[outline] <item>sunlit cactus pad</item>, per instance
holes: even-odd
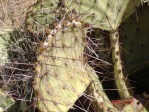
[[[8,92],[4,91],[0,89],[0,112],[1,112],[5,111],[15,103],[14,99],[10,96],[9,96]]]
[[[97,27],[106,30],[115,30],[124,19],[131,15],[136,8],[137,7],[140,5],[141,1],[139,0],[65,0],[65,4],[68,9],[68,11],[75,10],[78,14],[78,15],[82,17],[82,21],[93,25],[93,27]]]
[[[58,25],[57,28],[52,30],[51,33],[45,41],[39,50],[39,52],[41,52],[38,57],[38,61],[36,66],[36,70],[37,74],[35,78],[34,85],[34,89],[36,90],[37,94],[36,93],[37,101],[37,107],[44,112],[66,112],[73,106],[75,102],[83,93],[86,89],[90,82],[88,75],[90,72],[86,67],[88,66],[86,62],[85,61],[83,54],[84,48],[86,46],[85,41],[87,30],[83,27],[81,23],[73,20],[72,22],[68,22],[65,26],[65,24],[62,25]]]

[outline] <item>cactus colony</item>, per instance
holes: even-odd
[[[32,32],[31,38],[30,42],[26,41],[25,40],[26,44],[22,40],[21,43],[10,38],[9,40],[5,39],[5,43],[6,42],[10,43],[9,48],[16,45],[11,46],[12,42],[22,46],[21,49],[31,49],[33,50],[28,52],[36,52],[36,59],[32,60],[33,66],[27,65],[27,68],[33,71],[33,67],[36,70],[33,72],[35,75],[33,81],[33,88],[35,92],[34,94],[36,107],[42,112],[66,112],[73,108],[77,107],[74,103],[82,96],[89,97],[90,101],[97,111],[102,112],[127,112],[131,111],[137,112],[135,103],[133,106],[130,104],[125,105],[121,110],[112,104],[105,92],[102,83],[93,67],[88,64],[89,57],[90,55],[85,52],[86,50],[95,53],[95,51],[90,47],[88,39],[88,34],[92,28],[96,28],[108,31],[111,47],[111,52],[113,63],[114,73],[113,73],[116,86],[121,99],[133,99],[134,101],[138,101],[132,97],[132,93],[128,89],[128,85],[126,81],[127,78],[124,72],[123,67],[123,61],[121,56],[120,45],[119,39],[121,34],[118,28],[122,22],[124,22],[136,9],[142,2],[139,0],[73,0],[38,0],[37,3],[32,6],[29,12],[26,17],[26,30]],[[25,92],[29,91],[30,86],[29,81],[33,80],[27,80],[24,93]],[[10,54],[13,55],[14,52],[9,53],[8,49],[5,58],[11,61]],[[22,57],[24,57],[20,59],[26,60],[26,57],[30,58],[26,54],[18,53]],[[146,112],[145,108],[138,111]],[[99,56],[99,60],[105,63]],[[99,37],[95,37],[93,38],[99,39]],[[37,38],[36,42],[33,38]],[[82,108],[82,111],[86,111],[86,110]],[[18,72],[21,73],[27,73],[25,72]]]

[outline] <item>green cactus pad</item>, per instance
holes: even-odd
[[[122,29],[120,33],[121,39],[120,37],[122,44],[123,42],[122,46],[124,50],[124,54],[123,61],[126,69],[128,73],[132,74],[140,70],[149,66],[149,50],[148,52],[149,44],[149,38],[148,40],[149,34],[149,14],[149,10],[148,6],[144,6],[143,9],[141,6],[139,10],[137,10],[137,19],[136,17],[136,13],[134,13],[130,18],[129,17],[123,25],[122,23],[121,29]]]
[[[121,22],[133,13],[137,6],[139,6],[141,2],[140,0],[65,0],[65,4],[68,9],[68,11],[71,11],[73,9],[79,14],[77,15],[82,17],[82,21],[86,23],[92,24],[94,28],[95,27],[100,28],[104,30],[108,30],[109,31],[117,29]]]
[[[10,96],[7,94],[9,93],[0,89],[0,112],[1,112],[5,111],[9,108],[15,103],[14,99]]]
[[[93,105],[95,109],[96,107],[97,112],[108,112],[106,111],[114,112],[118,112],[117,108],[115,108],[107,96],[104,90],[101,82],[100,82],[98,77],[96,73],[92,68],[88,67],[88,68],[92,69],[89,71],[93,71],[89,74],[90,80],[91,78],[91,82],[89,88],[87,90],[88,94],[90,94],[93,98]]]
[[[56,112],[60,111],[63,112],[67,112],[73,105],[77,99],[81,96],[88,86],[90,82],[90,80],[87,74],[91,72],[86,69],[87,64],[84,60],[83,53],[85,45],[86,30],[83,28],[81,23],[72,21],[74,22],[70,23],[62,28],[62,26],[58,26],[57,29],[52,30],[51,33],[45,41],[39,50],[44,49],[44,50],[38,57],[38,62],[36,68],[37,75],[35,77],[34,84],[34,88],[37,92],[36,96],[38,100],[37,103],[37,107],[41,110],[45,112]]]
[[[4,65],[6,61],[7,63],[8,59],[7,49],[6,46],[7,48],[7,43],[10,38],[10,34],[9,36],[10,31],[13,31],[10,29],[0,29],[0,59],[1,65]]]
[[[36,34],[43,33],[47,27],[48,28],[49,28],[53,20],[57,18],[55,18],[56,11],[57,10],[55,10],[59,2],[57,1],[59,0],[38,0],[37,3],[34,4],[31,8],[28,14],[27,13],[26,22],[27,29],[33,32],[34,33],[38,33]]]
[[[121,52],[120,51],[119,40],[120,36],[119,38],[119,32],[117,31],[114,32],[111,32],[110,35],[110,39],[112,51],[112,58],[114,65],[113,63],[114,69],[114,76],[115,80],[118,90],[120,96],[123,100],[124,98],[126,99],[131,98],[131,95],[129,91],[127,86],[129,85],[126,83],[126,78],[123,71],[122,63],[121,54],[120,56]]]

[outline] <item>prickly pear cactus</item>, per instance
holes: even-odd
[[[0,87],[1,87],[2,87],[3,83],[1,83],[1,82],[5,81],[4,74],[3,75],[2,70],[5,65],[5,63],[9,62],[8,53],[7,45],[9,40],[10,40],[10,36],[9,33],[13,30],[9,29],[0,29],[0,67],[1,65],[0,72],[1,72],[0,76]],[[0,88],[0,112],[6,111],[8,109],[15,103],[14,99],[10,96],[8,92],[5,91],[1,88]]]
[[[91,80],[90,83],[90,85],[87,90],[88,94],[90,94],[93,98],[93,106],[96,110],[94,111],[101,112],[109,112],[107,111],[112,112],[118,112],[117,108],[115,108],[107,96],[104,90],[101,82],[100,82],[98,77],[95,71],[93,69],[92,71],[89,75]]]
[[[37,94],[36,94],[38,102],[38,108],[42,111],[47,112],[52,111],[56,112],[61,111],[65,112],[69,110],[73,105],[77,99],[81,96],[89,84],[90,80],[88,76],[89,71],[86,70],[87,65],[84,59],[83,54],[85,44],[86,31],[85,29],[80,22],[75,22],[74,20],[71,24],[70,21],[68,24],[63,27],[60,25],[57,26],[57,28],[52,30],[51,33],[45,41],[41,49],[39,49],[39,52],[43,50],[43,51],[38,57],[38,62],[36,66],[36,70],[37,74],[35,78],[34,85],[34,89],[36,90]]]
[[[109,31],[117,29],[117,28],[120,24],[123,21],[133,13],[137,6],[138,7],[140,5],[141,1],[139,0],[65,0],[65,4],[69,11],[73,9],[78,13],[78,16],[82,17],[82,20],[83,22],[91,24],[93,27],[100,28],[104,30],[108,30]]]
[[[149,38],[148,40],[149,32],[148,33],[149,25],[149,7],[147,6],[142,7],[138,10],[137,11],[137,19],[135,14],[133,14],[130,18],[129,17],[123,25],[122,23],[121,29],[122,29],[120,33],[121,37],[122,46],[125,50],[123,52],[124,56],[123,59],[126,70],[131,74],[132,74],[140,70],[149,66],[149,54],[148,50],[149,46]]]
[[[55,19],[56,21],[56,13],[59,13],[57,12],[56,12],[56,8],[58,5],[59,1],[57,0],[39,0],[34,4],[32,5],[34,6],[31,6],[30,10],[27,15],[26,20],[26,25],[27,29],[33,32],[34,33],[38,33],[36,34],[43,33],[45,30],[46,29],[50,27],[51,28],[53,26],[52,23]]]
[[[94,27],[110,31],[110,36],[112,52],[112,56],[114,69],[114,73],[115,81],[118,89],[119,95],[120,93],[121,98],[130,98],[131,96],[126,85],[127,85],[125,80],[123,79],[126,79],[123,72],[122,66],[122,62],[120,54],[119,41],[119,37],[118,38],[115,34],[116,31],[118,35],[119,35],[118,28],[121,23],[122,22],[134,12],[137,6],[138,7],[140,5],[141,1],[139,0],[120,0],[122,1],[116,0],[101,0],[103,1],[95,0],[90,1],[88,0],[72,0],[74,1],[65,0],[65,4],[69,12],[70,11],[75,10],[78,15],[78,16],[82,17],[82,21],[86,23],[88,23]]]
[[[112,57],[114,64],[113,63],[114,67],[114,76],[115,80],[118,90],[120,97],[124,99],[124,98],[126,99],[131,98],[130,92],[128,90],[126,82],[126,78],[124,74],[122,66],[121,53],[119,45],[119,34],[116,30],[116,32],[113,32],[109,35],[111,35],[110,39],[111,43],[112,53]]]
[[[1,65],[4,65],[6,61],[7,62],[8,62],[8,58],[7,49],[7,44],[10,37],[9,32],[10,34],[11,29],[2,29],[4,30],[0,29],[0,59]]]

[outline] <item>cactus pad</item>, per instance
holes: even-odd
[[[149,35],[148,31],[149,27],[149,9],[147,5],[145,8],[144,6],[142,10],[142,6],[138,11],[137,9],[137,19],[135,13],[129,18],[127,20],[121,27],[122,29],[120,33],[121,39],[120,37],[122,44],[123,42],[122,46],[124,50],[124,55],[123,59],[125,66],[125,67],[128,72],[133,74],[134,73],[144,68],[147,68],[149,65],[148,63],[149,59],[149,50],[148,52],[149,44],[149,38],[148,40]]]
[[[59,0],[38,0],[30,9],[30,10],[27,15],[26,19],[26,23],[27,29],[35,33],[40,34],[38,33],[43,33],[45,30],[45,28],[49,28],[50,24],[52,27],[52,24],[51,24],[54,19],[56,19],[55,17],[56,11],[57,10],[55,10],[59,2],[57,1]]]
[[[8,92],[4,91],[1,89],[0,90],[0,112],[1,112],[5,111],[9,108],[15,103],[14,99],[10,96],[9,96]]]
[[[107,30],[115,30],[119,25],[122,21],[132,14],[136,7],[140,5],[141,1],[139,0],[65,0],[65,3],[69,11],[73,9],[78,13],[78,15],[82,17],[82,21],[86,23],[86,22],[93,25],[93,27],[102,28],[100,29]]]
[[[4,30],[0,29],[0,59],[1,65],[4,65],[6,61],[7,63],[8,61],[7,47],[6,49],[7,46],[7,43],[10,37],[9,32],[10,34],[11,29],[2,29]]]
[[[81,96],[86,89],[90,82],[90,80],[88,76],[89,71],[86,68],[87,65],[84,59],[83,53],[85,45],[86,30],[83,28],[81,23],[73,21],[74,22],[69,22],[68,24],[63,27],[60,25],[55,29],[52,30],[51,33],[45,41],[39,50],[43,52],[38,56],[38,61],[36,66],[36,70],[37,74],[35,77],[34,84],[34,89],[36,90],[37,94],[37,105],[39,109],[45,112],[53,111],[56,112],[60,111],[65,112],[69,110],[73,105],[77,99]]]

